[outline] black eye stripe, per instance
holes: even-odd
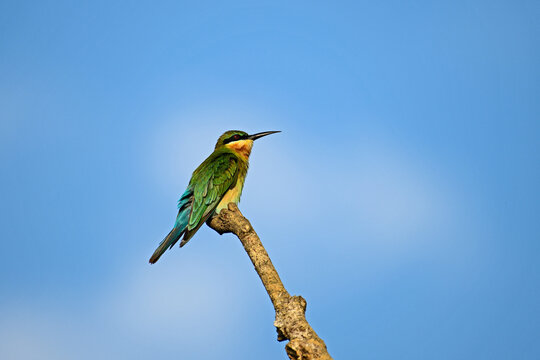
[[[226,139],[225,139],[223,143],[225,144],[230,143],[230,142],[239,140],[246,139],[248,135],[242,135],[236,134]]]

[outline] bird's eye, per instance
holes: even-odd
[[[235,134],[231,136],[224,141],[224,145],[225,144],[242,139],[242,136],[238,134]]]

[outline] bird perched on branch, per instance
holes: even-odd
[[[226,132],[219,137],[213,153],[194,171],[188,186],[178,202],[179,211],[173,228],[167,236],[162,241],[149,260],[153,265],[165,251],[172,248],[179,239],[183,236],[180,247],[184,246],[204,223],[214,215],[218,213],[231,202],[238,203],[241,195],[248,168],[248,162],[254,140],[280,131],[270,131],[249,135],[242,131],[232,130]]]

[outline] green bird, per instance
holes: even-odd
[[[167,249],[171,249],[183,235],[180,247],[185,245],[205,222],[233,202],[237,204],[240,199],[249,164],[248,163],[254,140],[281,131],[268,131],[250,135],[245,132],[236,130],[229,130],[219,137],[213,152],[193,173],[188,186],[178,202],[178,214],[173,228],[161,242],[149,260],[153,265]]]

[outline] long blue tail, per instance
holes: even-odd
[[[161,242],[151,257],[149,261],[152,264],[156,263],[161,256],[167,249],[171,249],[176,243],[184,233],[188,224],[189,218],[191,211],[193,196],[192,189],[188,188],[184,193],[178,203],[179,210],[175,224],[173,228],[165,238]]]

